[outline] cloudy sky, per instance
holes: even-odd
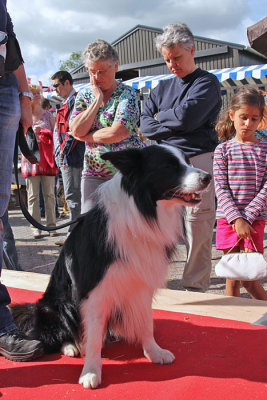
[[[40,80],[45,84],[49,84],[49,78],[59,67],[61,60],[66,60],[72,52],[83,50],[89,42],[99,38],[112,42],[138,24],[161,28],[169,23],[184,22],[189,26],[195,35],[248,45],[246,28],[263,18],[267,13],[266,0],[7,0],[7,7],[13,21],[14,27],[22,49],[27,76],[31,77],[34,82]]]

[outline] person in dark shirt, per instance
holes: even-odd
[[[53,136],[54,142],[56,164],[60,170],[63,182],[64,191],[65,197],[69,212],[69,220],[72,221],[79,217],[81,210],[81,181],[84,156],[85,144],[75,139],[70,135],[69,120],[73,110],[77,93],[73,87],[73,80],[71,74],[66,71],[57,71],[52,77],[53,86],[58,96],[64,99],[57,111],[56,119],[56,123]],[[63,246],[65,239],[64,238],[54,243],[59,246]],[[73,224],[69,226],[67,236],[70,234],[75,225]]]
[[[200,168],[212,174],[213,152],[218,143],[215,125],[221,106],[221,95],[219,82],[214,75],[197,67],[194,60],[194,38],[189,28],[184,24],[170,24],[164,28],[163,33],[156,37],[156,47],[161,53],[168,67],[176,77],[160,81],[158,85],[151,93],[144,107],[141,117],[140,125],[141,133],[148,138],[156,141],[160,144],[167,144],[183,150],[190,159],[191,164],[195,167]],[[202,291],[208,290],[210,282],[212,238],[215,219],[215,200],[214,185],[213,180],[208,189],[204,194],[202,200],[198,206],[185,208],[184,221],[187,258],[183,275],[183,287],[189,290]]]
[[[21,122],[25,133],[32,124],[31,101],[31,95],[28,86],[19,45],[14,34],[12,21],[7,11],[6,4],[6,0],[0,0],[0,276],[2,268],[3,238],[3,225],[2,220],[7,208],[10,195],[12,172],[12,165],[14,150],[15,139],[19,121]],[[36,340],[31,340],[18,330],[9,311],[8,306],[11,300],[6,287],[0,282],[0,355],[13,361],[28,361],[38,357],[43,353],[42,344]]]

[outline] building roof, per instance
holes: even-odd
[[[142,25],[136,25],[111,43],[117,50],[119,54],[119,71],[123,80],[131,78],[123,76],[124,71],[143,71],[138,75],[155,75],[168,73],[164,61],[153,44],[154,37],[163,32],[163,30],[159,28]],[[208,70],[213,69],[234,67],[266,63],[267,58],[261,54],[249,47],[244,45],[200,36],[194,36],[195,44],[195,57],[198,66]],[[83,63],[71,71],[73,77],[76,81],[81,82],[88,76]]]
[[[201,41],[220,45],[221,46],[227,45],[236,49],[248,51],[263,57],[267,58],[260,53],[248,46],[247,46],[240,44],[216,39],[204,37],[203,36],[193,35],[196,42],[197,41]],[[138,24],[110,44],[114,45],[113,46],[124,40],[126,38],[131,35],[135,32],[139,30],[143,30],[161,34],[164,30],[159,28],[143,25]]]

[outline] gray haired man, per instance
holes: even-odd
[[[156,141],[160,144],[167,144],[183,150],[194,167],[200,168],[212,174],[213,166],[213,152],[217,144],[217,136],[214,128],[217,117],[221,107],[221,96],[219,82],[215,76],[197,67],[194,60],[195,49],[193,36],[189,28],[184,24],[170,24],[164,28],[163,33],[156,37],[156,47],[161,53],[170,71],[176,76],[172,79],[163,80],[151,93],[145,105],[141,118],[141,133],[148,138]],[[208,289],[210,283],[211,261],[212,238],[215,219],[215,202],[214,183],[212,182],[208,190],[204,195],[199,205],[192,208],[186,208],[184,218],[185,236],[187,252],[187,258],[183,275],[183,285],[186,289],[196,291],[204,291]]]

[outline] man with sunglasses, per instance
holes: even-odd
[[[69,119],[75,102],[76,92],[73,86],[73,79],[69,72],[65,71],[57,71],[52,77],[52,85],[56,92],[63,100],[61,105],[57,112],[55,129],[54,130],[54,137],[55,157],[57,165],[60,169],[62,177],[66,202],[70,212],[70,221],[74,220],[80,215],[81,209],[81,178],[85,147],[83,142],[78,141],[69,135]],[[54,243],[57,245],[62,246],[64,243],[64,239]],[[73,228],[73,225],[70,225],[68,235]]]

